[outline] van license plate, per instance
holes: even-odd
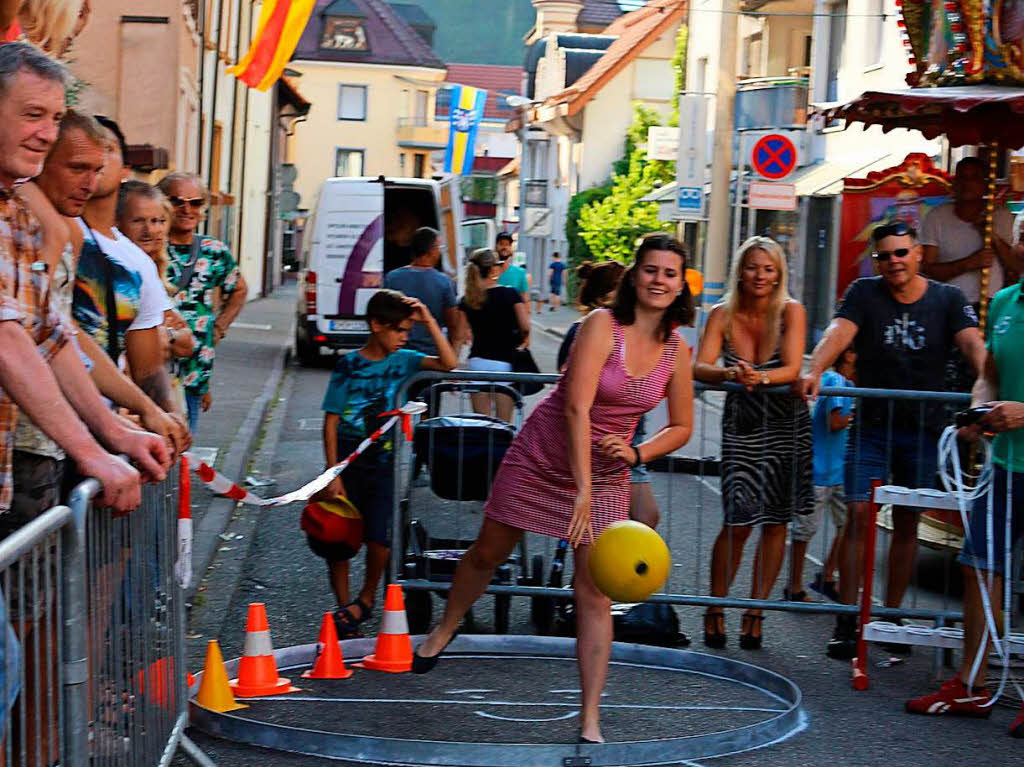
[[[366,330],[366,323],[361,320],[329,320],[329,330],[333,332],[356,332]]]

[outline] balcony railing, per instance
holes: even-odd
[[[760,78],[744,80],[737,84],[734,122],[736,130],[777,129],[781,128],[802,129],[806,126],[808,106],[808,79],[800,77]]]
[[[412,117],[398,117],[397,122],[397,141],[400,146],[414,148],[425,148],[434,149],[443,147],[447,139],[447,129],[445,125],[440,123],[430,123],[425,116],[414,116]]]

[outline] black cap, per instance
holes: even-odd
[[[495,243],[496,244],[506,239],[509,243],[513,242],[513,237],[511,233],[507,232],[501,232],[496,236]]]

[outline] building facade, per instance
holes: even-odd
[[[288,152],[299,174],[295,186],[305,208],[311,207],[323,180],[332,176],[391,176],[429,178],[435,170],[433,156],[445,146],[448,131],[435,120],[437,93],[446,78],[446,68],[423,36],[429,26],[421,23],[416,30],[397,9],[382,0],[319,0],[289,67],[301,76],[302,95],[317,106],[291,138]]]
[[[250,287],[250,299],[270,292],[281,281],[282,243],[277,191],[281,165],[280,134],[288,131],[292,122],[310,109],[293,84],[280,82],[265,93],[248,88],[226,72],[250,46],[261,5],[243,0],[126,0],[119,3],[93,3],[91,16],[69,56],[71,69],[78,81],[73,97],[83,110],[112,117],[121,125],[129,144],[129,163],[138,176],[154,182],[173,169],[197,172],[211,193],[204,230],[226,242],[236,257]]]

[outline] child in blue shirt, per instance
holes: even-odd
[[[402,383],[421,370],[449,371],[457,365],[457,357],[428,309],[420,301],[393,290],[380,290],[369,299],[365,314],[371,335],[364,346],[339,358],[321,405],[324,411],[323,442],[327,468],[335,465],[352,453],[361,442],[387,420],[379,415],[403,404],[395,401]],[[360,636],[359,625],[371,615],[379,584],[389,557],[393,508],[394,430],[381,436],[320,494],[327,500],[343,494],[363,516],[366,551],[366,577],[357,598],[349,602],[349,550],[310,537],[306,538],[313,552],[327,561],[330,581],[338,601],[335,619],[341,639]],[[403,348],[415,322],[424,324],[439,352],[436,357]]]
[[[811,515],[794,517],[791,533],[791,560],[789,584],[784,593],[785,599],[793,601],[809,601],[802,585],[804,561],[809,543],[815,535],[827,508],[836,527],[837,531],[823,569],[811,587],[835,601],[840,601],[834,576],[843,553],[844,529],[846,510],[843,488],[844,480],[844,461],[848,426],[852,418],[854,398],[833,395],[819,398],[815,404],[812,416],[813,456],[813,479],[816,510]],[[852,380],[855,370],[856,354],[851,346],[840,355],[833,369],[824,374],[821,381],[823,387],[847,388],[855,385]]]

